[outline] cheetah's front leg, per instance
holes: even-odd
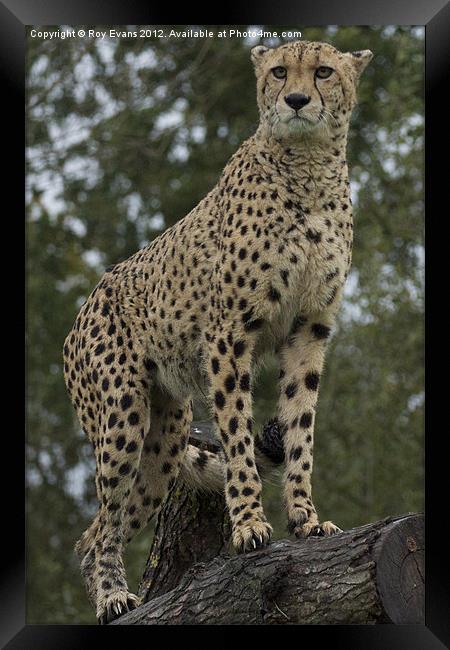
[[[311,496],[311,478],[313,462],[313,439],[315,412],[318,396],[319,382],[324,362],[326,344],[333,321],[331,314],[322,313],[312,318],[297,318],[288,341],[281,351],[280,363],[281,367],[280,376],[279,420],[285,428],[284,441],[286,465],[284,480],[284,496],[288,514],[288,529],[297,536],[305,537],[311,535],[332,535],[341,530],[330,521],[320,524]]]
[[[241,552],[263,546],[269,542],[272,529],[264,514],[261,499],[261,483],[255,463],[252,427],[251,367],[253,339],[232,326],[219,330],[219,334],[213,336],[209,348],[209,372],[215,418],[226,455],[226,471],[225,494],[233,529],[232,538],[233,544],[237,551]]]

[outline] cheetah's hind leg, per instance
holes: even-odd
[[[95,594],[98,623],[107,623],[140,604],[136,595],[129,593],[123,559],[123,552],[126,541],[125,520],[129,499],[136,481],[145,437],[150,427],[150,401],[146,392],[142,391],[134,380],[116,387],[113,400],[103,402],[98,410],[98,434],[100,445],[100,452],[97,459],[97,470],[99,478],[101,504],[98,516],[98,528],[95,535],[93,565],[90,569],[88,592]]]
[[[186,451],[192,417],[192,406],[190,400],[179,401],[162,394],[154,387],[151,400],[150,426],[146,427],[145,433],[134,482],[121,515],[121,537],[123,545],[127,544],[139,531],[143,530],[149,521],[160,508],[167,494],[174,485]],[[100,623],[107,623],[138,606],[140,602],[136,596],[128,592],[125,581],[125,589],[119,577],[116,583],[116,589],[97,598],[97,612]],[[105,568],[104,562],[98,563]],[[105,586],[102,579],[100,586]],[[108,551],[107,546],[104,551]]]
[[[177,400],[159,391],[155,387],[152,392],[151,421],[150,430],[146,436],[140,461],[139,470],[129,499],[124,521],[124,531],[126,543],[130,542],[132,538],[144,528],[160,509],[168,494],[175,484],[186,454],[192,418],[192,405],[190,399],[182,400]]]

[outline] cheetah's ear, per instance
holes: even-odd
[[[356,79],[359,79],[360,76],[373,57],[373,53],[369,50],[363,50],[351,52],[346,55],[351,61],[356,73]]]
[[[269,51],[269,48],[265,46],[261,45],[257,45],[251,49],[251,59],[255,66],[258,66],[261,62],[265,54],[265,53]]]

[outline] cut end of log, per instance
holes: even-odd
[[[424,515],[414,515],[403,518],[389,526],[376,543],[375,554],[377,561],[376,582],[382,606],[389,621],[395,624],[424,624],[425,620],[424,603],[425,599],[424,595],[425,587],[424,578],[425,574],[424,559]]]

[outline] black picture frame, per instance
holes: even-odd
[[[189,6],[175,13],[173,7],[147,4],[131,0],[123,4],[116,0],[80,0],[76,3],[60,0],[8,0],[0,3],[0,57],[4,118],[3,140],[7,179],[3,195],[11,202],[10,210],[4,213],[3,231],[4,242],[16,260],[25,240],[23,227],[24,163],[25,30],[28,25],[207,24],[295,24],[307,26],[326,25],[425,25],[426,47],[426,220],[427,226],[426,287],[436,277],[443,277],[435,270],[437,261],[446,259],[445,251],[439,257],[431,248],[434,237],[430,232],[432,219],[438,228],[447,216],[439,202],[439,190],[445,189],[445,161],[448,106],[443,95],[449,60],[450,8],[446,0],[367,0],[334,2],[323,0],[259,3],[257,7],[247,3],[239,7],[226,3],[224,16],[212,15],[205,5],[199,11]],[[445,531],[447,501],[445,497],[447,423],[431,431],[430,402],[427,391],[426,442],[426,624],[413,626],[302,626],[297,643],[323,643],[323,634],[328,635],[334,648],[391,650],[398,648],[424,650],[450,647],[450,629],[448,577],[448,536]],[[2,524],[0,634],[1,647],[19,649],[84,648],[100,639],[129,644],[136,635],[145,635],[140,642],[155,643],[154,632],[141,628],[83,626],[25,626],[25,605],[24,440],[15,417],[12,423],[4,426],[3,434],[8,444],[3,456]],[[19,282],[21,265],[18,258],[3,277],[2,292],[8,328],[6,342],[11,341],[14,368],[19,369],[18,351],[23,349],[19,340],[13,348],[12,337],[21,335],[18,319],[21,292],[12,280]],[[427,347],[433,337],[429,301],[427,301]],[[230,638],[228,628],[218,632],[224,643]],[[2,396],[9,406],[9,394],[14,390],[9,386]],[[441,322],[437,337],[447,338]],[[11,228],[15,223],[17,240],[13,243]],[[427,363],[427,390],[431,373]],[[427,349],[427,361],[431,364],[432,355]],[[170,634],[171,629],[164,628],[159,633]],[[446,296],[441,294],[440,306]]]

